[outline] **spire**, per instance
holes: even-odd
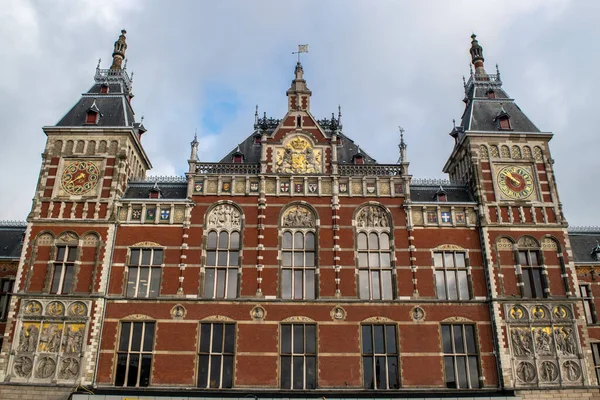
[[[397,163],[400,164],[407,162],[406,155],[407,144],[404,141],[403,134],[405,130],[401,127],[399,125],[400,137],[400,142],[398,146],[399,148],[399,158]]]
[[[258,105],[256,105],[255,110],[255,121],[254,126],[256,127],[258,124],[259,118],[258,109]]]
[[[121,30],[121,34],[117,40],[114,44],[114,50],[112,55],[113,57],[113,62],[110,68],[112,70],[121,70],[123,61],[125,57],[125,53],[127,48],[125,33],[126,35],[126,30]]]
[[[294,52],[293,54],[298,54],[298,60],[295,67],[294,74],[294,78],[291,84],[291,86],[286,93],[288,100],[288,111],[309,111],[310,107],[310,97],[312,93],[307,87],[303,75],[303,68],[299,58],[301,53],[308,53],[308,45],[298,45],[298,52]]]
[[[341,127],[342,125],[342,118],[341,105],[338,105],[338,126]]]
[[[483,48],[479,44],[474,33],[471,36],[472,40],[470,52],[472,59],[472,63],[475,67],[475,75],[485,75],[486,73],[484,69],[484,65]]]
[[[193,161],[197,161],[198,144],[199,144],[198,140],[197,139],[197,129],[196,129],[193,141],[191,143],[190,141],[191,149],[190,160]]]

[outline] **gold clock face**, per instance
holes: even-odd
[[[525,168],[518,166],[507,166],[500,169],[497,176],[498,184],[500,190],[507,198],[518,200],[523,200],[528,198],[534,191],[534,182],[531,173]]]
[[[61,178],[61,187],[68,193],[74,195],[82,195],[88,193],[96,187],[100,175],[98,167],[94,163],[87,161],[74,161],[76,162],[67,163]]]

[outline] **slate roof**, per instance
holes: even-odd
[[[592,253],[600,241],[600,230],[593,232],[569,232],[569,238],[575,263],[598,263],[600,262]]]
[[[156,184],[161,191],[160,199],[171,200],[185,200],[187,197],[187,182],[162,182],[158,181]],[[126,189],[123,199],[149,199],[149,193],[155,186],[155,182],[130,182]]]
[[[21,254],[22,243],[26,227],[25,225],[21,226],[3,225],[0,224],[0,259],[19,259]]]
[[[108,126],[112,127],[119,126],[133,126],[134,120],[134,113],[128,100],[122,95],[112,95],[99,94],[95,97],[84,95],[75,105],[55,126],[90,126],[85,123],[86,117],[86,113],[95,102],[100,114],[97,125],[94,125],[99,127]]]
[[[410,197],[412,202],[436,202],[436,195],[440,190],[440,185],[429,185],[411,184],[410,189]],[[465,203],[474,201],[467,187],[463,186],[452,185],[450,186],[442,186],[443,190],[446,194],[446,198],[447,202],[456,202]],[[445,202],[440,202],[438,203],[442,204]]]

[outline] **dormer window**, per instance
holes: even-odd
[[[157,199],[161,198],[161,191],[156,182],[155,182],[154,186],[149,190],[149,198],[152,199]]]
[[[109,86],[105,84],[100,87],[100,93],[103,94],[107,94],[109,91]]]
[[[495,92],[492,90],[488,90],[487,95],[489,99],[495,99],[496,97]]]
[[[233,158],[233,162],[236,163],[243,163],[243,155],[234,155]]]
[[[99,113],[95,111],[91,110],[88,110],[86,117],[85,123],[88,124],[93,124],[93,125],[97,124],[98,120],[98,117]]]
[[[262,140],[261,136],[259,135],[255,135],[254,138],[254,144],[256,145],[260,145]]]
[[[361,155],[356,155],[354,158],[354,164],[364,164],[364,157]]]
[[[437,202],[447,202],[447,194],[443,188],[444,187],[440,186],[434,197]]]
[[[509,115],[505,115],[498,117],[499,130],[509,130],[511,129],[510,120],[508,116]]]

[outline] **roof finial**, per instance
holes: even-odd
[[[452,120],[453,124],[453,128],[456,128],[456,125],[455,121],[456,123],[455,119]]]
[[[398,126],[398,127],[400,134],[400,142],[398,146],[399,148],[399,158],[397,163],[400,164],[406,162],[406,152],[407,146],[405,142],[404,143],[403,133],[406,131],[400,126]]]
[[[486,73],[484,69],[484,65],[483,48],[479,44],[474,33],[471,36],[472,41],[471,45],[470,52],[472,59],[472,63],[475,67],[475,75],[485,75]]]
[[[341,126],[342,124],[342,118],[341,105],[338,105],[338,126],[342,127]]]
[[[255,127],[258,123],[259,118],[258,113],[258,105],[256,105],[255,108]]]
[[[121,70],[123,61],[125,57],[125,53],[127,48],[126,37],[125,38],[126,30],[121,30],[121,34],[117,40],[114,44],[114,50],[112,55],[113,57],[113,62],[110,68],[112,70]]]
[[[303,53],[308,53],[308,44],[304,44],[300,45],[299,43],[298,47],[298,51],[296,52],[292,52],[292,54],[296,54],[298,55],[298,59],[297,64],[300,65],[300,54]]]
[[[195,131],[194,138],[192,142],[190,142],[191,148],[190,160],[193,161],[197,161],[198,144],[199,144],[198,140],[197,139],[197,129],[195,129]]]
[[[128,59],[126,57],[124,60],[123,67],[123,69],[124,71],[127,67],[127,63]]]
[[[99,70],[100,68],[101,62],[101,58],[99,58],[98,61],[96,69]]]
[[[496,68],[497,80],[500,81],[500,76],[499,67],[497,63],[496,64]]]

